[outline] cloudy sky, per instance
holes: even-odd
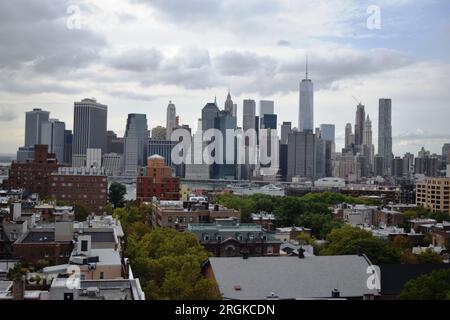
[[[356,103],[352,96],[362,101],[373,122],[375,145],[377,145],[378,98],[388,97],[393,99],[394,152],[399,155],[408,151],[416,153],[422,146],[439,154],[443,143],[450,141],[450,4],[448,0],[206,0],[87,0],[83,1],[49,0],[0,0],[0,154],[14,153],[24,141],[24,112],[36,107],[51,111],[51,116],[66,122],[68,129],[73,127],[73,102],[90,96],[109,106],[108,128],[123,135],[127,113],[146,113],[151,128],[164,123],[167,104],[171,100],[175,103],[182,122],[195,127],[203,106],[216,98],[222,106],[229,88],[239,109],[239,122],[242,121],[242,99],[274,99],[280,121],[292,121],[297,127],[298,111],[298,85],[304,74],[305,55],[309,56],[311,77],[315,84],[315,124],[334,123],[337,129],[338,147],[341,147],[346,122],[355,122]],[[372,5],[379,6],[381,14],[380,29],[368,28],[367,21],[374,22],[367,10]],[[79,29],[77,24],[78,8],[81,17]]]

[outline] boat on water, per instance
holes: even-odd
[[[262,187],[261,186],[261,190],[266,191],[281,191],[284,189],[276,186],[277,185],[270,184]]]

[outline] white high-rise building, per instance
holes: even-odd
[[[94,99],[84,99],[80,102],[75,102],[74,107],[74,116],[73,149],[72,154],[73,160],[72,164],[75,166],[79,165],[86,160],[86,151],[90,148],[101,149],[104,154],[107,146],[107,106],[100,104]]]
[[[41,134],[41,144],[48,145],[49,149],[49,153],[54,153],[58,162],[63,163],[64,161],[65,136],[65,123],[60,121],[56,119],[50,119],[49,121],[42,123]]]
[[[108,154],[104,154],[103,157],[103,167],[105,168],[107,175],[113,176],[117,176],[121,175],[123,168],[123,155],[122,155],[115,153],[110,153]]]
[[[143,166],[146,164],[148,145],[149,137],[150,133],[148,129],[147,119],[145,114],[129,114],[127,122],[126,132],[124,137],[125,143],[124,158],[125,174],[130,175],[136,175],[138,170],[139,166]]]
[[[100,149],[95,149],[91,148],[93,149],[87,149],[86,160],[86,167],[89,168],[101,168],[102,166],[102,150]]]
[[[373,172],[374,168],[374,163],[375,149],[373,143],[372,123],[370,119],[369,115],[367,115],[367,118],[364,124],[363,137],[362,143],[364,156],[368,158],[369,167],[371,172]]]
[[[308,60],[306,66],[306,78],[300,82],[299,117],[299,126],[298,130],[301,132],[307,131],[312,132],[314,131],[314,86],[312,80],[308,78]]]
[[[170,141],[171,140],[171,136],[173,132],[177,127],[177,123],[176,106],[170,101],[168,106],[167,109],[166,130],[166,140]]]

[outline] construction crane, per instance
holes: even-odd
[[[360,105],[362,105],[362,101],[360,101],[354,96],[352,96],[355,101]]]

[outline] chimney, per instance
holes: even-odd
[[[337,299],[340,298],[340,293],[338,289],[334,289],[332,292],[332,297],[333,299]]]
[[[305,255],[304,254],[305,251],[301,246],[298,250],[298,255],[299,259],[305,259]]]
[[[22,277],[21,279],[17,279],[13,281],[12,293],[13,299],[14,300],[24,300],[25,290],[25,281]]]

